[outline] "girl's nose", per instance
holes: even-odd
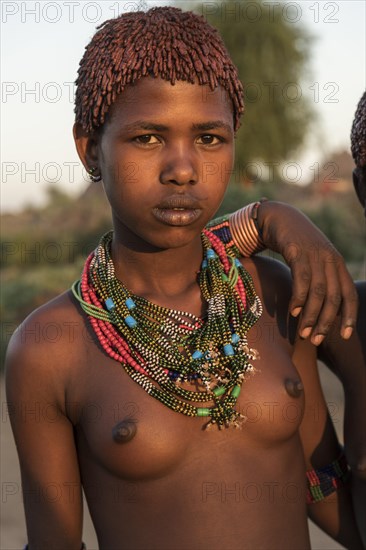
[[[160,178],[161,183],[166,184],[172,184],[182,186],[188,184],[195,185],[198,181],[198,162],[196,157],[197,153],[189,147],[179,145],[177,146],[171,147],[165,151],[164,163],[161,171]]]

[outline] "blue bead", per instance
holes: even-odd
[[[234,263],[235,261],[235,266],[238,267],[242,267],[242,265],[238,258],[235,258]]]
[[[136,307],[136,305],[132,298],[128,298],[125,302],[125,304],[129,310],[130,310]]]
[[[134,328],[137,324],[137,322],[134,317],[130,316],[126,316],[124,320],[125,320],[125,322],[129,328]]]
[[[207,268],[208,264],[207,260],[205,258],[202,262],[201,267],[202,269]]]
[[[200,350],[196,350],[192,355],[192,359],[200,359],[203,355],[201,351]]]
[[[213,249],[207,249],[206,254],[207,259],[213,259],[217,256],[216,255]]]
[[[234,350],[231,344],[227,344],[223,346],[224,353],[226,356],[230,356],[234,355]]]
[[[238,334],[234,333],[233,332],[231,340],[233,344],[235,344],[239,342],[240,338]]]
[[[108,310],[109,311],[113,310],[115,307],[115,305],[112,299],[113,298],[108,297],[105,301],[105,304]]]

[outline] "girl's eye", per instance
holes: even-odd
[[[207,135],[203,135],[198,138],[199,143],[205,145],[216,145],[222,142],[222,141],[219,137],[209,134],[205,134]]]
[[[135,138],[135,141],[140,144],[146,145],[150,145],[159,143],[159,141],[157,137],[151,134],[145,134],[147,135],[142,135]]]

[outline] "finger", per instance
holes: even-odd
[[[339,292],[341,297],[341,336],[346,339],[350,338],[356,324],[358,304],[358,298],[356,289],[352,278],[347,269],[344,259],[334,247],[330,247],[328,257],[325,268],[329,267],[336,271],[339,288]],[[335,280],[328,275],[326,280],[331,284]]]
[[[351,277],[343,263],[338,268],[341,290],[342,299],[341,312],[341,336],[345,339],[349,339],[351,336],[356,325],[358,308],[358,296],[356,288]]]
[[[292,316],[297,317],[301,312],[307,300],[311,282],[312,277],[310,269],[308,267],[304,266],[302,262],[297,261],[290,264],[293,279],[292,290],[292,295],[289,306],[289,310]]]
[[[354,284],[351,277],[348,272],[342,258],[341,262],[337,262],[325,264],[325,271],[327,283],[324,301],[317,322],[312,331],[311,336],[311,342],[315,345],[319,345],[324,339],[333,325],[338,314],[341,310],[341,334],[343,338],[347,339],[351,337],[356,322],[358,297]]]
[[[334,262],[325,262],[323,265],[326,284],[324,282],[323,274],[317,274],[314,280],[314,293],[318,296],[319,300],[323,299],[322,305],[319,311],[318,318],[316,324],[314,325],[311,337],[311,341],[314,345],[318,345],[323,341],[325,336],[327,335],[339,312],[342,300],[341,287],[339,279],[339,274],[337,264]]]
[[[319,318],[317,323],[313,329],[311,336],[311,342],[317,346],[321,344],[329,332],[335,321],[337,315],[339,311],[339,307],[341,303],[342,299],[341,295],[336,291],[328,291],[327,296],[323,304]]]
[[[290,303],[290,311],[293,316],[297,316],[301,311],[302,315],[299,325],[299,333],[302,338],[308,338],[313,331],[321,311],[326,294],[327,282],[324,263],[320,261],[318,257],[314,259],[304,252],[295,260],[290,265],[293,277],[293,294]],[[337,280],[337,276],[333,274],[333,278]]]
[[[312,334],[314,334],[314,330],[318,322],[319,317],[326,300],[327,290],[327,286],[324,277],[320,276],[321,277],[314,277],[311,282],[307,300],[302,312],[302,317],[299,326],[299,333],[302,338],[307,338]],[[328,329],[324,324],[324,330]]]

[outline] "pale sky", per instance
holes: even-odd
[[[44,189],[51,183],[57,183],[68,192],[79,193],[89,184],[83,173],[72,141],[73,107],[73,84],[80,58],[97,25],[125,11],[137,9],[139,1],[104,1],[97,2],[81,1],[1,2],[1,69],[2,87],[1,120],[1,211],[15,211],[30,203],[40,204],[45,198]],[[314,162],[321,162],[324,155],[333,149],[348,148],[350,128],[356,106],[365,88],[365,56],[366,4],[365,0],[323,1],[283,2],[283,17],[292,24],[304,24],[316,38],[311,61],[312,77],[301,92],[311,98],[317,111],[318,122],[301,157],[293,158],[302,166],[304,174]],[[255,17],[253,10],[243,8],[245,2],[240,1],[240,17],[249,19]],[[270,17],[270,7],[274,2],[267,1],[260,17]],[[221,1],[205,3],[207,9],[220,9]],[[148,7],[167,4],[167,2],[147,2]],[[180,1],[173,4],[183,8],[186,2]]]

